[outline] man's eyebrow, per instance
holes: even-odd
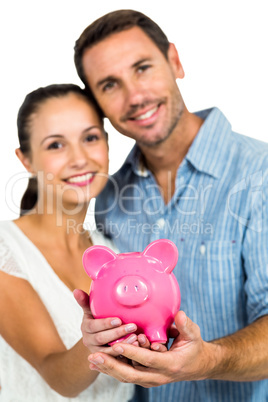
[[[138,67],[139,65],[145,62],[151,61],[151,58],[147,57],[148,58],[144,58],[139,60],[132,65],[132,68]]]
[[[112,75],[106,77],[105,78],[98,81],[96,86],[99,87],[100,87],[107,82],[114,81],[116,81],[118,78]],[[132,65],[131,64],[131,68],[135,68],[139,66],[141,64],[145,62],[151,61],[152,60],[148,57],[139,60]]]
[[[99,87],[100,87],[107,82],[111,81],[115,81],[116,79],[116,77],[112,76],[108,76],[103,79],[99,81],[98,81],[96,86]]]

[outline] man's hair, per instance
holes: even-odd
[[[84,72],[82,60],[85,50],[91,47],[111,35],[135,27],[141,28],[146,35],[153,41],[166,58],[168,57],[169,42],[166,36],[159,26],[147,16],[137,11],[131,10],[119,10],[108,13],[96,20],[85,29],[75,44],[74,51],[75,49],[74,59],[77,72],[83,83],[88,87],[88,84]]]

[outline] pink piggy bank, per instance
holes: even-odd
[[[167,330],[174,321],[174,317],[180,307],[181,296],[178,283],[172,271],[178,261],[178,251],[174,243],[166,239],[161,239],[150,243],[143,252],[136,252],[117,254],[105,246],[93,246],[87,249],[83,256],[83,264],[86,272],[92,279],[90,291],[90,307],[94,318],[119,317],[124,324],[133,322],[138,326],[137,334],[144,333],[148,338],[150,342],[167,342]]]

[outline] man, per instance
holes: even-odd
[[[184,72],[176,49],[156,24],[143,14],[129,10],[120,10],[104,16],[89,26],[77,41],[75,49],[75,63],[80,77],[93,94],[104,114],[118,131],[136,140],[136,144],[122,167],[112,178],[96,203],[96,219],[98,227],[111,237],[122,252],[143,250],[147,244],[158,238],[169,238],[175,242],[179,251],[179,261],[174,271],[180,285],[182,297],[181,310],[175,318],[176,332],[172,329],[175,339],[168,352],[161,353],[163,346],[151,345],[151,350],[121,343],[113,346],[113,353],[138,362],[132,366],[102,351],[101,345],[123,334],[123,328],[112,329],[109,319],[93,321],[88,310],[86,296],[81,294],[77,299],[85,312],[83,331],[85,344],[96,344],[90,355],[91,368],[104,372],[122,381],[132,382],[147,387],[164,386],[150,389],[150,400],[154,402],[167,400],[212,401],[268,401],[268,347],[267,342],[268,320],[268,215],[265,203],[268,195],[268,146],[232,132],[230,124],[222,113],[216,108],[193,114],[187,110],[176,83],[177,78],[183,79]]]

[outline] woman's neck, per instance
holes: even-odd
[[[25,215],[17,220],[15,222],[27,236],[35,243],[39,242],[43,244],[52,244],[62,249],[75,250],[82,247],[89,246],[90,240],[88,231],[84,229],[83,225],[88,206],[88,204],[76,214],[67,214],[61,210],[51,214],[45,213],[40,214],[36,213]]]

